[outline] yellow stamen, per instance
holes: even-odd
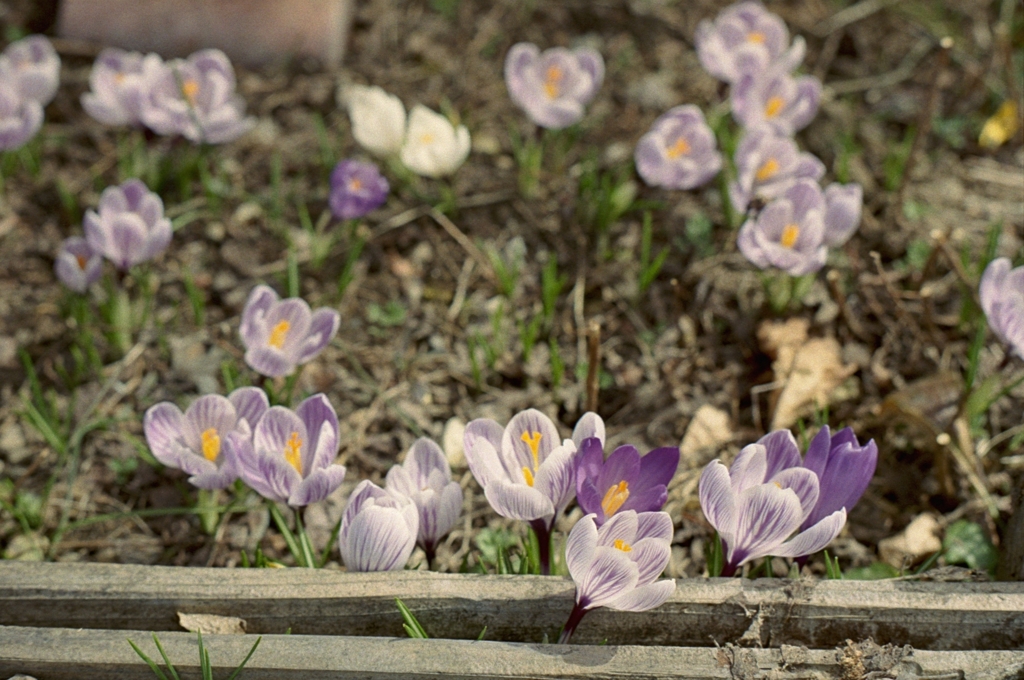
[[[201,433],[202,451],[205,458],[211,462],[215,462],[219,454],[221,445],[221,441],[216,428],[208,428]]]
[[[752,31],[747,36],[747,41],[752,43],[763,44],[765,41],[766,37],[764,33],[756,31]]]
[[[272,330],[268,341],[268,345],[277,349],[282,349],[284,343],[290,328],[290,323],[286,320],[281,320]]]
[[[354,178],[349,181],[348,185],[349,191],[355,192],[360,190],[362,187],[362,182],[358,178]]]
[[[767,102],[765,108],[765,117],[770,119],[778,115],[784,104],[784,100],[778,96],[772,96]]]
[[[684,137],[680,137],[675,142],[666,152],[666,156],[671,159],[675,159],[690,152],[690,146]]]
[[[523,432],[520,439],[527,444],[531,451],[534,463],[533,469],[536,470],[539,466],[539,445],[543,435],[539,432]]]
[[[115,82],[118,84],[122,84],[126,78],[126,74],[119,72],[114,75]]]
[[[524,476],[526,482],[528,486],[533,487],[535,479],[533,474],[529,467],[523,467],[522,469]]]
[[[199,86],[198,82],[192,79],[182,82],[182,92],[184,97],[190,105],[195,106],[197,97],[199,90]]]
[[[298,432],[293,431],[285,447],[284,456],[286,460],[300,475],[302,474],[301,451],[302,441],[299,437]]]
[[[85,270],[87,263],[87,258],[82,255],[75,256],[77,262],[80,269]]]
[[[559,96],[560,92],[560,82],[564,76],[562,69],[556,66],[550,66],[547,70],[545,76],[544,90],[549,99],[553,99]]]
[[[622,539],[615,539],[613,544],[614,548],[624,552],[632,552],[632,547]]]
[[[755,177],[758,182],[762,182],[766,181],[775,175],[780,170],[780,163],[774,158],[769,158],[757,171]]]
[[[787,248],[792,248],[799,237],[800,230],[798,224],[792,223],[785,226],[780,241],[781,245]]]
[[[601,504],[606,518],[611,516],[617,512],[629,497],[628,483],[624,480],[615,485],[612,485],[607,491],[602,500]]]
[[[433,134],[427,133],[423,133],[425,134],[420,135],[419,140],[421,144],[426,145],[432,144],[435,138]]]

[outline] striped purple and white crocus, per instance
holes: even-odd
[[[637,512],[656,511],[661,509],[667,499],[667,486],[676,473],[680,454],[678,446],[656,448],[642,457],[636,447],[629,445],[619,446],[605,460],[602,442],[596,438],[583,439],[576,461],[576,495],[578,504],[585,514],[593,514],[596,525],[601,526],[618,513],[632,510]]]
[[[793,138],[779,134],[772,126],[760,125],[745,130],[737,146],[735,157],[737,179],[729,185],[730,198],[736,211],[745,211],[754,198],[770,200],[778,197],[800,179],[809,179],[816,182],[824,175],[825,166],[817,157],[808,152],[801,152]]]
[[[540,549],[540,565],[542,573],[550,574],[550,538],[554,523],[575,496],[575,458],[578,446],[586,439],[595,437],[604,443],[605,431],[603,421],[594,413],[586,413],[576,425],[571,439],[561,440],[556,425],[545,415],[534,408],[515,414],[505,428],[491,419],[478,419],[468,423],[464,437],[464,450],[469,467],[493,509],[502,517],[528,521],[538,537]]]
[[[78,236],[68,238],[63,241],[55,262],[54,268],[56,276],[67,288],[78,293],[84,293],[88,287],[97,281],[102,273],[102,257],[91,249],[85,239]]]
[[[797,181],[756,215],[748,218],[740,229],[737,238],[737,246],[747,259],[761,269],[776,267],[793,276],[801,276],[819,271],[826,263],[828,247],[825,242],[827,205],[822,190],[816,182],[807,179]]]
[[[404,568],[416,544],[420,519],[416,504],[406,496],[385,491],[368,480],[364,480],[353,490],[343,515],[339,530],[338,543],[343,562],[349,572],[391,571]]]
[[[402,465],[395,465],[387,473],[385,487],[389,492],[406,497],[415,504],[419,515],[419,525],[417,543],[424,549],[428,565],[433,562],[438,543],[456,525],[462,508],[463,492],[458,482],[452,480],[450,466],[440,446],[428,438],[419,438],[412,445]]]
[[[167,68],[159,55],[152,53],[145,55],[116,48],[106,48],[97,56],[90,73],[90,91],[83,94],[81,100],[83,109],[95,120],[108,125],[141,125],[142,107],[148,96],[150,88],[163,76]]]
[[[143,427],[147,442],[155,458],[166,466],[177,468],[191,475],[189,482],[200,489],[222,489],[233,483],[238,476],[234,460],[226,454],[224,443],[232,435],[248,441],[252,436],[252,429],[269,407],[267,396],[261,389],[253,387],[244,387],[235,390],[226,397],[219,395],[204,395],[195,400],[184,413],[172,402],[161,402],[148,409],[144,416]]]
[[[282,301],[273,289],[265,285],[258,285],[251,291],[243,311],[239,331],[243,343],[246,347],[245,361],[254,370],[263,375],[274,378],[290,375],[295,371],[298,365],[306,363],[323,351],[336,333],[340,324],[340,315],[334,309],[322,308],[313,311],[302,298],[287,298]]]
[[[59,56],[48,38],[40,34],[34,34],[11,43],[0,54],[0,82],[17,90],[21,97],[35,101],[44,107],[53,99],[59,87],[61,63]]]
[[[751,128],[760,125],[768,125],[784,136],[790,136],[807,126],[817,113],[822,89],[821,81],[812,76],[794,77],[784,70],[776,69],[755,75],[744,75],[733,87],[730,94],[733,118],[745,128]]]
[[[584,117],[585,107],[595,96],[603,81],[605,69],[603,58],[597,51],[587,48],[568,49],[560,47],[551,48],[542,52],[535,44],[522,42],[513,45],[507,54],[504,67],[505,82],[511,99],[538,126],[550,129],[563,129],[578,122]]]
[[[1009,258],[1004,257],[992,260],[986,268],[981,279],[979,291],[982,306],[990,327],[1000,340],[1009,346],[1011,350],[1024,360],[1024,266],[1013,268]]]
[[[575,605],[559,639],[560,644],[567,644],[586,612],[598,607],[637,612],[652,609],[664,603],[674,593],[675,583],[670,579],[657,580],[668,564],[671,556],[671,542],[674,534],[672,521],[666,512],[637,512],[630,510],[616,515],[598,528],[594,515],[586,515],[570,531],[566,544],[566,563],[576,587]]]
[[[788,28],[780,17],[766,10],[760,2],[749,0],[732,5],[722,10],[714,20],[703,20],[698,24],[694,38],[698,58],[707,72],[719,80],[734,84],[747,74],[759,74],[773,67],[789,72],[795,69],[803,60],[806,48],[803,38],[797,36],[790,45]]]
[[[715,135],[706,122],[702,111],[694,105],[682,105],[671,109],[654,121],[650,131],[643,135],[637,145],[634,156],[637,171],[648,185],[672,189],[686,190],[695,188],[709,181],[722,169],[722,158],[716,147]]]
[[[107,187],[100,196],[98,211],[87,210],[83,220],[85,235],[91,249],[107,258],[121,271],[125,271],[136,265],[154,258],[163,252],[169,245],[172,235],[171,221],[165,217],[163,200],[139,179],[131,179],[118,186]]]

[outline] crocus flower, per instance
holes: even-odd
[[[636,612],[649,610],[662,604],[674,593],[675,583],[669,579],[657,580],[670,560],[674,525],[666,512],[637,512],[630,510],[619,513],[599,528],[593,515],[584,516],[570,531],[566,544],[566,563],[576,587],[576,602],[559,640],[560,645],[567,643],[586,612],[597,607]]]
[[[585,105],[593,99],[602,84],[605,70],[603,59],[597,51],[587,48],[568,49],[559,47],[548,49],[542,53],[536,45],[524,42],[513,45],[507,54],[504,69],[505,81],[512,101],[525,112],[535,124],[548,129],[562,129],[578,122],[583,118]]]
[[[160,56],[154,53],[144,55],[115,48],[106,48],[99,55],[93,65],[90,75],[90,91],[82,95],[81,102],[84,110],[94,119],[108,125],[140,125],[143,105],[153,84],[163,75],[167,68]]]
[[[68,288],[78,293],[84,293],[88,287],[98,280],[102,272],[102,258],[89,247],[88,243],[84,238],[75,236],[64,239],[54,265],[56,277]]]
[[[87,210],[83,222],[84,229],[90,248],[112,261],[117,268],[126,270],[135,265],[154,258],[165,250],[169,244],[172,234],[171,221],[165,217],[162,199],[138,179],[131,179],[119,185],[106,188],[101,195],[98,211]]]
[[[419,518],[418,543],[426,553],[428,565],[433,560],[437,544],[455,525],[461,512],[463,495],[460,483],[452,480],[450,466],[442,449],[433,441],[427,438],[420,438],[414,442],[402,465],[393,466],[387,474],[385,486],[388,491],[409,498],[416,506]]]
[[[381,175],[376,165],[348,159],[339,162],[332,171],[330,183],[329,205],[334,216],[340,219],[353,219],[361,217],[381,206],[385,201],[390,188],[387,179]]]
[[[225,443],[231,434],[247,441],[252,437],[252,428],[266,412],[269,406],[266,394],[256,387],[238,388],[226,397],[219,395],[204,395],[195,400],[184,413],[171,402],[160,402],[146,411],[143,424],[146,440],[154,456],[164,465],[180,469],[191,475],[189,482],[200,489],[218,489],[228,487],[238,476],[234,461],[225,451]]]
[[[753,198],[770,199],[776,198],[800,179],[820,180],[825,171],[824,164],[812,153],[800,152],[793,138],[781,135],[771,126],[763,125],[745,130],[738,144],[735,155],[737,178],[729,187],[731,199],[736,211],[745,211]]]
[[[596,438],[587,438],[581,443],[576,461],[576,490],[577,502],[584,513],[593,514],[596,525],[601,526],[617,513],[629,511],[643,512],[660,510],[667,499],[667,486],[675,474],[679,459],[679,447],[665,447],[654,449],[642,457],[634,446],[629,445],[619,446],[605,461],[602,442]]]
[[[301,364],[308,362],[320,353],[328,344],[339,328],[340,316],[337,311],[327,308],[319,308],[314,312],[302,298],[289,298],[281,300],[276,292],[266,285],[258,285],[251,292],[243,310],[239,333],[246,347],[245,360],[248,365],[260,374],[275,378],[289,375]]]
[[[529,409],[515,415],[504,428],[491,419],[475,419],[466,426],[464,438],[465,455],[470,469],[493,509],[502,517],[528,521],[538,536],[541,553],[541,568],[546,574],[550,567],[549,547],[551,530],[556,519],[573,499],[575,490],[575,474],[574,459],[578,447],[585,439],[596,437],[603,443],[605,434],[603,422],[596,414],[588,413],[578,422],[571,439],[561,440],[555,424],[540,411]]]
[[[0,55],[0,81],[14,85],[22,97],[33,100],[44,106],[54,99],[59,83],[61,62],[59,57],[48,38],[42,35],[31,35],[9,44]]]
[[[166,135],[180,134],[194,143],[218,144],[232,141],[251,129],[256,121],[244,116],[245,103],[236,90],[235,72],[227,56],[218,49],[204,49],[194,53],[184,60],[178,59],[167,62],[166,66],[152,84],[142,107],[142,121],[155,132]]]
[[[36,135],[42,125],[43,119],[43,108],[37,101],[21,96],[15,87],[7,85],[6,81],[0,75],[0,151],[4,151],[18,149]]]
[[[814,471],[800,467],[790,467],[768,476],[769,466],[766,445],[758,443],[744,447],[728,470],[719,460],[712,461],[704,470],[699,483],[699,499],[706,518],[719,534],[725,556],[723,576],[732,576],[742,564],[769,555],[781,557],[801,557],[824,549],[838,534],[846,522],[846,509],[838,509],[795,535],[815,509],[820,494],[818,478]]]
[[[839,247],[848,241],[860,224],[863,201],[863,190],[861,185],[854,183],[842,185],[834,182],[825,188],[824,195],[826,206],[824,243],[830,247]]]
[[[404,106],[399,98],[386,92],[381,87],[353,85],[345,88],[343,98],[348,110],[354,139],[360,146],[376,156],[384,158],[398,155],[402,147],[406,131],[406,114]]]
[[[793,77],[783,70],[775,69],[756,75],[745,75],[736,83],[731,92],[731,105],[734,118],[743,126],[749,128],[764,124],[771,126],[781,135],[789,136],[807,126],[816,114],[821,97],[821,82],[813,76]]]
[[[407,168],[418,175],[435,178],[451,175],[461,166],[468,156],[471,144],[470,135],[467,128],[463,124],[456,127],[444,116],[418,104],[410,112],[406,137],[399,154],[402,162]]]
[[[234,464],[241,479],[258,493],[269,500],[286,503],[293,507],[300,507],[323,500],[337,489],[344,479],[346,468],[334,462],[338,446],[338,421],[336,412],[324,394],[316,394],[301,402],[294,411],[282,406],[271,406],[255,425],[251,438],[241,436],[237,433],[229,435],[224,442],[225,454]]]
[[[419,522],[417,507],[410,498],[385,491],[368,480],[363,480],[353,491],[346,507],[339,530],[338,541],[340,553],[348,572],[388,571],[400,570],[405,566],[416,544]]]
[[[723,10],[714,21],[704,20],[699,23],[695,35],[695,45],[698,57],[706,71],[717,79],[734,84],[747,74],[757,75],[773,67],[788,73],[794,70],[803,59],[806,48],[803,38],[797,36],[790,47],[788,30],[780,17],[766,10],[760,2],[747,1],[737,3]]]
[[[774,266],[795,277],[818,271],[824,266],[827,255],[827,247],[824,242],[825,226],[825,199],[819,186],[811,180],[799,180],[779,197],[771,202],[757,215],[748,219],[741,228],[737,238],[737,245],[746,258],[761,269]]]
[[[717,152],[715,135],[706,122],[702,111],[692,104],[674,107],[654,121],[650,131],[641,137],[634,152],[637,171],[648,185],[674,189],[691,189],[706,183],[718,173],[722,166],[722,156]]]
[[[1000,340],[1004,342],[1022,358],[1024,358],[1024,266],[1011,269],[1011,261],[1004,257],[992,260],[986,268],[981,279],[979,292],[982,307],[985,313],[990,327]]]

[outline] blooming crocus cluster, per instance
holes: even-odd
[[[325,348],[336,333],[340,324],[340,315],[334,309],[322,308],[313,311],[302,298],[289,298],[281,300],[276,292],[266,285],[258,285],[251,291],[243,311],[239,332],[246,349],[244,359],[252,369],[265,376],[276,378],[292,374],[298,366],[311,360]]]
[[[95,61],[90,74],[90,91],[83,94],[81,100],[83,108],[93,119],[108,125],[142,126],[142,109],[152,85],[166,68],[160,56],[154,53],[145,55],[116,48],[105,48]]]
[[[584,116],[585,106],[593,99],[603,82],[605,67],[601,54],[590,48],[569,49],[558,47],[541,52],[537,45],[523,42],[513,45],[507,54],[504,67],[505,82],[512,101],[525,112],[536,125],[550,129],[562,129],[579,122]]]
[[[329,205],[333,215],[340,219],[354,219],[362,217],[379,207],[385,202],[390,188],[387,179],[382,176],[375,164],[347,159],[339,162],[333,170],[330,179]]]
[[[463,125],[454,125],[444,116],[422,105],[414,106],[407,119],[404,106],[398,98],[377,87],[353,85],[345,89],[343,96],[351,121],[353,136],[358,144],[371,153],[382,158],[398,158],[412,172],[422,176],[438,178],[453,174],[463,163],[469,154],[471,143],[468,129]]]
[[[738,143],[734,158],[736,166],[736,179],[729,187],[731,201],[736,210],[745,211],[754,197],[770,200],[776,198],[800,179],[809,179],[817,182],[825,174],[825,166],[816,156],[807,152],[801,152],[792,138],[779,135],[774,128],[762,125],[746,129]]]
[[[164,206],[161,198],[138,179],[131,179],[118,186],[107,187],[101,195],[98,210],[87,210],[83,220],[83,227],[90,248],[110,260],[118,269],[125,271],[137,264],[153,259],[168,247],[172,234],[171,221],[164,216]]]
[[[992,260],[986,268],[981,279],[979,291],[981,303],[990,327],[1000,340],[1009,346],[1019,357],[1024,358],[1024,266],[1013,268],[1010,259],[1004,257]]]
[[[642,457],[635,446],[627,445],[617,447],[605,460],[602,441],[596,437],[582,440],[575,466],[577,502],[584,513],[591,514],[597,526],[601,526],[618,513],[629,511],[642,512],[661,510],[667,498],[667,486],[676,473],[679,459],[679,447],[664,447],[652,450]]]
[[[648,185],[672,189],[692,189],[704,184],[718,174],[722,167],[722,156],[717,150],[714,133],[707,124],[701,110],[692,104],[674,107],[654,121],[650,131],[641,137],[635,151],[636,170]]]
[[[43,35],[32,35],[9,44],[0,55],[0,150],[11,150],[19,148],[37,134],[43,122],[43,108],[53,99],[59,84],[61,62],[50,41]]]
[[[360,572],[401,570],[406,564],[415,546],[420,529],[421,515],[415,503],[405,495],[390,492],[380,488],[367,479],[357,485],[350,497],[341,521],[338,537],[339,549],[344,563],[348,571]]]
[[[637,612],[652,609],[664,603],[674,593],[675,583],[669,579],[657,580],[670,561],[673,524],[666,512],[637,512],[630,510],[619,513],[599,528],[594,515],[586,515],[570,531],[566,544],[566,564],[576,587],[575,604],[558,643],[567,644],[586,612],[598,607]]]

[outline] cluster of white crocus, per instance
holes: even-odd
[[[353,85],[343,90],[342,97],[350,116],[353,136],[358,144],[371,153],[382,158],[397,158],[411,171],[422,176],[438,178],[453,174],[465,162],[470,150],[470,133],[464,125],[454,125],[444,116],[420,104],[415,105],[407,117],[404,105],[397,97],[386,92],[381,87]]]

